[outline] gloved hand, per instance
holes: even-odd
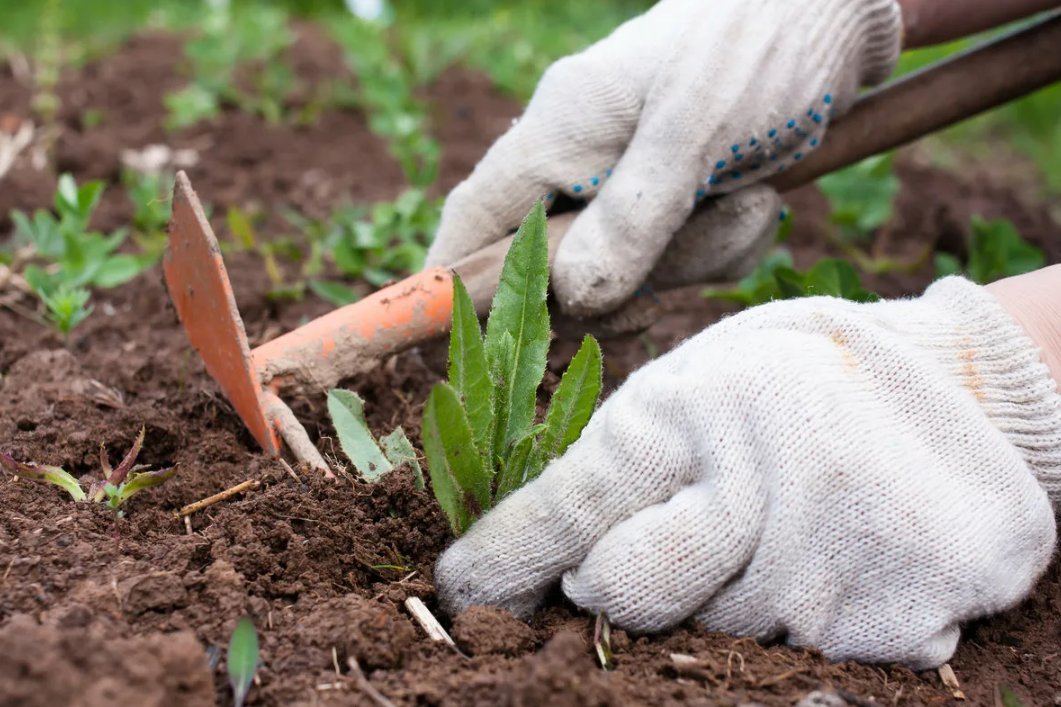
[[[651,10],[619,27],[613,34],[578,54],[559,60],[547,70],[521,120],[493,146],[469,178],[450,193],[427,263],[445,266],[500,238],[517,225],[536,200],[563,192],[578,198],[593,198],[562,244],[554,266],[553,285],[563,310],[574,315],[597,314],[617,307],[640,286],[700,198],[726,194],[785,169],[820,145],[831,116],[842,113],[854,101],[859,86],[882,81],[892,70],[901,46],[901,18],[896,0],[818,0],[808,3],[774,0],[661,0]]]
[[[605,611],[615,625],[637,632],[661,631],[693,616],[709,629],[764,639],[786,636],[790,644],[819,647],[829,658],[904,663],[915,668],[937,666],[953,655],[962,621],[1006,609],[1025,597],[1050,560],[1055,541],[1054,504],[1061,500],[1061,398],[1034,344],[989,292],[959,277],[938,281],[919,299],[862,304],[822,297],[772,303],[729,317],[639,370],[601,406],[577,442],[537,479],[501,502],[440,557],[435,577],[441,607],[453,614],[472,605],[498,605],[527,616],[559,577],[566,596],[586,611]]]

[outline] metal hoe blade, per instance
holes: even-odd
[[[219,245],[186,174],[180,171],[176,176],[171,220],[169,226],[169,243],[163,265],[165,278],[171,297],[188,338],[202,359],[208,372],[221,388],[261,447],[271,454],[279,454],[279,440],[266,415],[261,383],[253,362],[243,322],[239,314]]]

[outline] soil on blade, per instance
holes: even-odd
[[[528,623],[485,607],[447,621],[461,652],[429,641],[403,608],[405,598],[419,596],[433,609],[432,566],[452,537],[432,498],[401,471],[372,486],[344,475],[332,483],[297,468],[293,473],[260,452],[186,343],[157,269],[129,285],[97,294],[95,312],[67,342],[7,308],[0,311],[0,445],[16,457],[57,464],[82,477],[99,473],[99,443],[105,442],[114,461],[146,427],[143,463],[179,467],[177,478],[132,500],[121,519],[105,509],[70,503],[58,489],[4,478],[0,492],[0,703],[16,705],[231,705],[224,669],[224,645],[240,616],[251,615],[261,638],[262,666],[248,705],[375,704],[364,681],[395,704],[479,705],[794,704],[815,692],[821,704],[949,704],[955,701],[934,672],[827,662],[816,653],[705,632],[690,624],[658,637],[612,636],[617,668],[605,673],[594,662],[591,618],[554,596]],[[400,169],[358,112],[328,109],[312,125],[272,125],[229,110],[215,121],[171,134],[163,129],[165,92],[181,86],[179,37],[147,34],[62,79],[64,134],[57,146],[58,169],[117,183],[121,150],[157,142],[198,151],[191,179],[217,215],[230,206],[266,207],[265,227],[283,228],[281,204],[318,216],[339,202],[394,198],[404,186]],[[924,165],[912,149],[898,161],[903,187],[895,223],[877,237],[875,248],[912,260],[928,242],[959,250],[970,213],[1010,218],[1057,263],[1061,245],[1049,206],[983,174],[952,175]],[[971,704],[992,704],[997,690],[1007,686],[1029,706],[1061,701],[1061,579],[1056,562],[1027,601],[1012,611],[968,626],[953,665]],[[441,191],[457,183],[521,110],[477,74],[450,69],[425,91],[443,147]],[[416,436],[423,400],[438,375],[428,348],[395,356],[352,383],[366,399],[370,426],[385,433],[401,423]],[[661,295],[659,319],[647,333],[604,342],[610,389],[633,369],[734,309],[703,298],[692,288]],[[270,285],[260,260],[238,253],[226,260],[252,342],[260,342],[328,309],[318,301],[276,303],[265,297]],[[798,219],[790,243],[799,266],[837,252],[827,245],[825,204],[812,188],[788,195]],[[11,209],[47,207],[56,177],[21,163],[0,184],[0,229]],[[313,28],[302,28],[293,63],[306,81],[349,77],[336,50]],[[868,278],[867,286],[889,296],[918,293],[933,278],[930,264],[906,274]],[[326,456],[337,454],[321,399],[293,401]],[[182,520],[176,514],[183,506],[251,478],[260,486]],[[28,117],[29,91],[0,68],[0,102],[4,111]],[[119,189],[110,189],[96,221],[100,229],[122,226],[132,214]],[[578,342],[559,342],[549,366],[559,374]],[[103,124],[87,129],[80,119],[89,108],[103,113]]]

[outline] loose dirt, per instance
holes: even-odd
[[[954,701],[935,673],[827,662],[815,653],[704,632],[691,624],[659,637],[615,636],[616,670],[604,673],[594,664],[591,621],[556,595],[528,624],[493,609],[476,609],[448,622],[461,652],[430,642],[402,608],[405,597],[418,596],[433,608],[432,566],[452,537],[432,498],[401,472],[374,486],[347,477],[331,484],[299,470],[295,478],[260,452],[185,342],[156,269],[130,285],[97,295],[95,314],[66,341],[6,309],[0,311],[0,446],[21,458],[61,465],[79,475],[97,473],[100,442],[117,458],[145,425],[144,463],[179,466],[176,479],[133,500],[122,519],[101,508],[71,504],[56,489],[4,478],[0,485],[0,703],[6,705],[230,705],[222,653],[237,619],[250,614],[261,635],[262,667],[248,705],[376,705],[350,665],[354,660],[373,687],[395,704],[452,705],[791,705],[809,696],[822,704],[949,704]],[[358,201],[392,198],[404,187],[400,170],[357,112],[330,109],[309,126],[271,126],[237,113],[170,135],[162,128],[164,93],[181,85],[180,41],[171,35],[147,35],[63,78],[59,169],[117,183],[121,150],[159,142],[200,152],[191,179],[217,215],[230,206],[288,205],[318,216],[345,197]],[[1028,601],[1003,615],[967,626],[953,665],[971,704],[992,704],[999,686],[1011,688],[1027,705],[1061,704],[1061,580],[1056,562]],[[917,149],[901,156],[898,218],[874,243],[883,252],[909,258],[930,239],[959,250],[970,212],[1009,218],[1059,262],[1059,230],[1041,199],[1020,194],[984,173],[949,174],[922,164]],[[444,150],[440,192],[456,184],[520,110],[477,74],[450,69],[425,91]],[[687,289],[662,295],[663,315],[647,334],[605,342],[608,385],[613,387],[640,364],[733,310]],[[437,367],[426,351],[401,354],[352,384],[366,397],[370,424],[378,431],[402,424],[414,432]],[[252,256],[237,254],[227,261],[252,340],[261,341],[328,309],[320,302],[271,303],[264,269]],[[797,220],[790,244],[801,266],[827,254],[824,201],[812,188],[789,195]],[[22,167],[0,182],[0,230],[9,210],[47,206],[56,176]],[[347,76],[337,51],[305,27],[292,56],[301,75],[310,81]],[[194,515],[188,527],[174,515],[180,507],[247,479],[260,479],[261,487]],[[869,278],[867,285],[887,295],[915,294],[932,279],[930,266],[910,274]],[[296,408],[327,455],[336,451],[320,400],[302,400]],[[28,91],[0,68],[0,107],[27,116]],[[95,226],[117,228],[132,215],[119,189],[109,191]],[[561,341],[549,365],[558,374],[575,346]],[[80,124],[85,109],[102,110],[104,123],[89,130]],[[676,666],[670,654],[692,655],[693,662]],[[270,211],[266,226],[285,223]]]

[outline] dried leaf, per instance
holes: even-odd
[[[370,432],[364,418],[362,399],[355,392],[339,389],[329,390],[327,403],[330,417],[335,427],[343,451],[366,481],[374,482],[393,469],[391,462],[386,458]]]

